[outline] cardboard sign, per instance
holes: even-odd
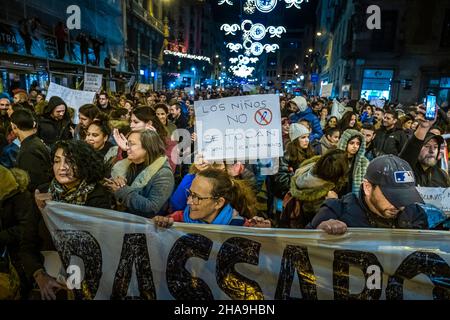
[[[83,90],[86,91],[100,92],[102,85],[102,80],[103,74],[86,73],[84,75],[84,85]]]

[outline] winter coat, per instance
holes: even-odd
[[[437,187],[446,188],[450,187],[450,179],[448,174],[443,170],[439,167],[439,162],[434,166],[424,170],[418,159],[419,154],[422,148],[428,141],[435,136],[432,134],[428,134],[423,141],[419,140],[414,134],[409,140],[401,152],[399,157],[405,160],[410,164],[413,169],[415,177],[416,185],[423,187]],[[441,143],[440,138],[438,139],[439,149],[440,151]]]
[[[347,146],[349,141],[356,136],[359,136],[361,139],[361,144],[358,152],[353,160],[353,171],[351,176],[349,180],[352,184],[351,189],[354,194],[358,194],[360,187],[365,175],[367,168],[369,164],[369,160],[365,156],[365,138],[363,134],[358,131],[351,129],[347,129],[343,134],[338,144],[338,149],[345,151],[347,150]]]
[[[167,203],[174,187],[174,177],[171,168],[167,159],[157,171],[152,173],[151,165],[144,169],[134,180],[128,182],[129,185],[117,190],[114,195],[119,204],[123,204],[127,208],[127,212],[141,216],[151,218],[157,215],[164,215],[167,210]],[[127,158],[116,163],[112,169],[112,178],[120,176],[126,177],[130,162]]]
[[[296,171],[291,181],[290,188],[290,192],[293,197],[300,201],[301,207],[301,214],[298,221],[296,223],[299,227],[303,228],[312,221],[329,192],[335,189],[336,185],[332,182],[324,180],[316,176],[312,173],[314,166],[320,158],[320,156],[316,156],[303,162],[301,167]]]
[[[327,139],[325,135],[323,135],[321,139],[312,143],[312,147],[316,155],[323,155],[330,150],[336,149],[336,146],[331,144],[331,142]]]
[[[296,113],[290,115],[289,120],[290,118],[291,123],[297,123],[301,120],[304,119],[308,121],[310,123],[312,131],[310,135],[310,141],[317,140],[319,140],[323,135],[322,127],[321,127],[319,118],[313,113],[312,109],[308,107],[304,112],[300,112]]]
[[[183,178],[181,182],[176,189],[172,195],[170,199],[170,210],[173,212],[181,210],[184,210],[187,204],[187,201],[186,190],[189,189],[192,184],[192,183],[196,176],[195,174],[188,174],[183,177]]]
[[[71,133],[70,128],[72,124],[71,122],[68,108],[65,102],[60,98],[55,96],[50,99],[51,100],[54,99],[55,103],[49,103],[52,101],[49,101],[48,105],[44,108],[44,114],[39,118],[38,125],[38,130],[37,134],[44,142],[47,146],[51,146],[60,140],[69,140],[73,138]],[[65,107],[65,112],[63,120],[56,120],[51,117],[51,113],[57,106],[63,104]]]
[[[28,233],[29,227],[33,225],[34,212],[33,210],[34,200],[32,196],[27,190],[29,178],[25,171],[15,168],[10,170],[0,165],[0,252],[6,246],[14,266],[21,276],[23,272],[22,262],[20,259],[20,247],[23,235]]]
[[[363,197],[362,187],[358,195],[351,193],[347,194],[341,199],[329,199],[325,201],[311,223],[306,227],[309,229],[315,229],[319,226],[321,222],[327,221],[331,219],[342,221],[349,227],[358,228],[390,228],[413,229],[428,229],[428,220],[426,214],[423,210],[419,210],[420,207],[413,203],[409,205],[394,219],[383,219],[376,214],[371,212],[367,206]]]
[[[379,156],[387,154],[392,154],[397,156],[401,151],[403,147],[406,143],[408,139],[405,132],[401,129],[395,128],[387,131],[384,127],[382,127],[376,131],[376,135],[373,142],[376,154],[376,156]]]
[[[30,183],[28,189],[31,193],[34,193],[35,189],[39,186],[50,182],[52,178],[52,162],[50,154],[50,151],[40,139],[37,135],[31,135],[22,141],[20,149],[17,158],[17,167],[27,172],[30,177]]]

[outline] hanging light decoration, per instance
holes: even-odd
[[[276,6],[279,0],[247,0],[244,4],[243,9],[246,14],[253,14],[257,10],[263,13],[268,13],[272,11]],[[301,10],[301,4],[310,2],[308,0],[284,0],[287,9],[294,7]],[[218,0],[219,5],[227,4],[231,6],[233,5],[233,0]]]

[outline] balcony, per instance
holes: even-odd
[[[135,0],[133,0],[131,4],[131,9],[133,13],[145,21],[151,26],[155,29],[162,34],[164,34],[164,27],[163,22],[154,17],[150,15],[148,11],[144,8]]]

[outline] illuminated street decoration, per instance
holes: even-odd
[[[225,31],[225,35],[230,35],[228,34],[236,35],[235,32],[239,30],[240,30],[240,28],[238,24],[228,25],[230,24],[223,24],[220,28],[220,30],[224,30]]]
[[[286,8],[292,8],[290,7],[294,6],[298,9],[301,9],[301,7],[300,5],[304,2],[309,2],[309,0],[284,0],[286,4]]]
[[[164,54],[167,55],[171,55],[176,56],[182,58],[190,59],[195,60],[199,60],[206,61],[210,63],[211,63],[211,59],[210,58],[205,56],[201,56],[183,53],[181,52],[176,52],[168,50],[164,50]]]
[[[243,48],[242,44],[236,43],[238,44],[231,43],[229,43],[225,46],[230,49],[230,52],[237,52],[241,49]]]
[[[257,9],[261,12],[266,13],[270,12],[275,8],[277,4],[277,0],[255,0],[255,5]]]
[[[238,57],[230,58],[229,59],[230,63],[235,64],[230,66],[229,71],[236,75],[236,76],[245,78],[251,75],[253,72],[255,68],[254,67],[246,66],[250,63],[257,63],[259,60],[259,58],[255,57],[250,58],[243,55],[239,55]]]
[[[246,14],[253,14],[257,8],[257,10],[263,13],[268,13],[272,11],[276,6],[278,0],[247,0],[244,4],[243,9]],[[301,10],[301,4],[310,2],[307,0],[284,0],[287,9],[294,7]],[[231,6],[233,5],[233,0],[218,0],[218,4],[221,5],[225,3]]]
[[[266,44],[264,47],[264,48],[267,54],[268,53],[272,53],[276,51],[278,48],[279,50],[279,46],[278,44],[274,44],[270,45],[271,44]]]
[[[251,30],[250,28],[249,34],[251,38],[257,41],[261,40],[265,37],[266,33],[266,29],[263,24],[257,23],[253,25],[252,24]],[[274,27],[269,27],[268,29],[272,28],[276,29]],[[281,28],[283,28],[282,26]]]
[[[233,4],[232,0],[219,0],[218,5],[221,5],[225,3],[231,6],[233,5]]]
[[[284,33],[286,33],[286,29],[282,26],[277,27],[271,26],[267,28],[267,31],[272,35],[270,36],[271,38],[276,37],[281,38],[281,34]]]

